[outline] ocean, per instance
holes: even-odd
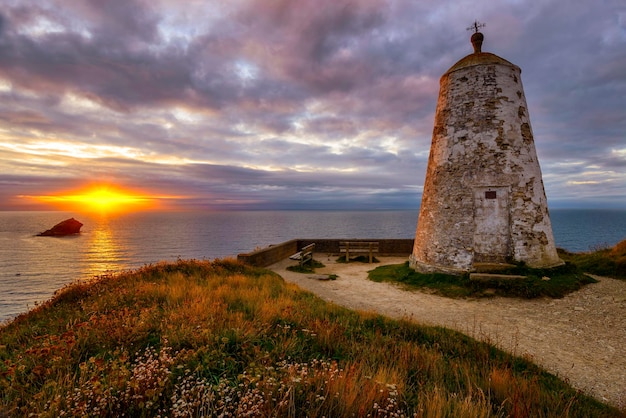
[[[414,238],[417,221],[418,210],[397,211],[262,211],[95,214],[88,215],[66,212],[0,212],[0,324],[50,298],[56,290],[74,281],[127,270],[162,261],[174,261],[178,259],[212,259],[229,257],[296,238]],[[551,218],[557,247],[577,252],[613,245],[626,238],[626,210],[551,210]],[[81,234],[60,238],[35,236],[70,216],[84,223]]]

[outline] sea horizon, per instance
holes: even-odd
[[[414,239],[419,209],[359,211],[297,210],[199,211],[153,212],[106,214],[84,214],[62,211],[0,211],[0,322],[9,320],[51,297],[55,291],[77,280],[89,280],[102,275],[118,273],[163,261],[168,262],[184,259],[208,260],[232,257],[297,238],[308,239],[358,238],[369,239]],[[555,209],[550,211],[556,246],[572,252],[578,252],[613,246],[626,237],[626,210],[614,209],[573,209]],[[84,224],[79,235],[60,238],[35,236],[71,216]]]

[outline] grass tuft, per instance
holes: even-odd
[[[300,273],[313,273],[316,268],[322,268],[326,266],[324,264],[314,259],[312,259],[306,263],[302,265],[298,264],[297,265],[289,266],[286,269],[289,271]]]
[[[361,255],[354,257],[350,257],[350,259],[346,261],[346,255],[338,257],[336,261],[338,263],[358,262],[363,263],[369,263],[369,256]],[[372,257],[372,263],[378,263],[381,261],[376,258],[377,257]]]
[[[584,285],[597,281],[584,274],[574,265],[570,263],[551,269],[533,269],[523,265],[520,265],[498,272],[504,274],[527,276],[525,279],[515,279],[476,281],[470,281],[469,274],[459,275],[450,275],[438,273],[420,273],[409,267],[409,263],[405,262],[405,264],[381,266],[369,272],[369,279],[378,282],[397,282],[412,288],[424,289],[443,296],[452,297],[490,297],[495,295],[509,297],[533,298],[542,297],[560,298],[579,289]]]

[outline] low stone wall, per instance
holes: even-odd
[[[237,260],[249,265],[261,267],[265,267],[273,264],[294,254],[300,250],[302,246],[297,239],[287,241],[280,244],[270,246],[248,253],[238,254]]]
[[[294,254],[299,251],[305,246],[312,243],[316,243],[315,253],[326,253],[339,255],[339,242],[343,241],[358,242],[379,242],[379,256],[409,256],[413,248],[414,239],[340,239],[295,239],[247,253],[239,254],[236,259],[246,264],[261,267],[266,267],[284,259]]]

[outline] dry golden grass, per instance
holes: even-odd
[[[585,396],[525,360],[511,356],[455,332],[386,319],[376,315],[353,312],[325,302],[289,284],[271,272],[247,267],[230,260],[202,262],[192,260],[151,266],[88,284],[78,284],[61,291],[54,299],[0,329],[0,416],[144,416],[239,416],[382,417],[403,416],[426,417],[557,417],[620,416],[620,412]]]

